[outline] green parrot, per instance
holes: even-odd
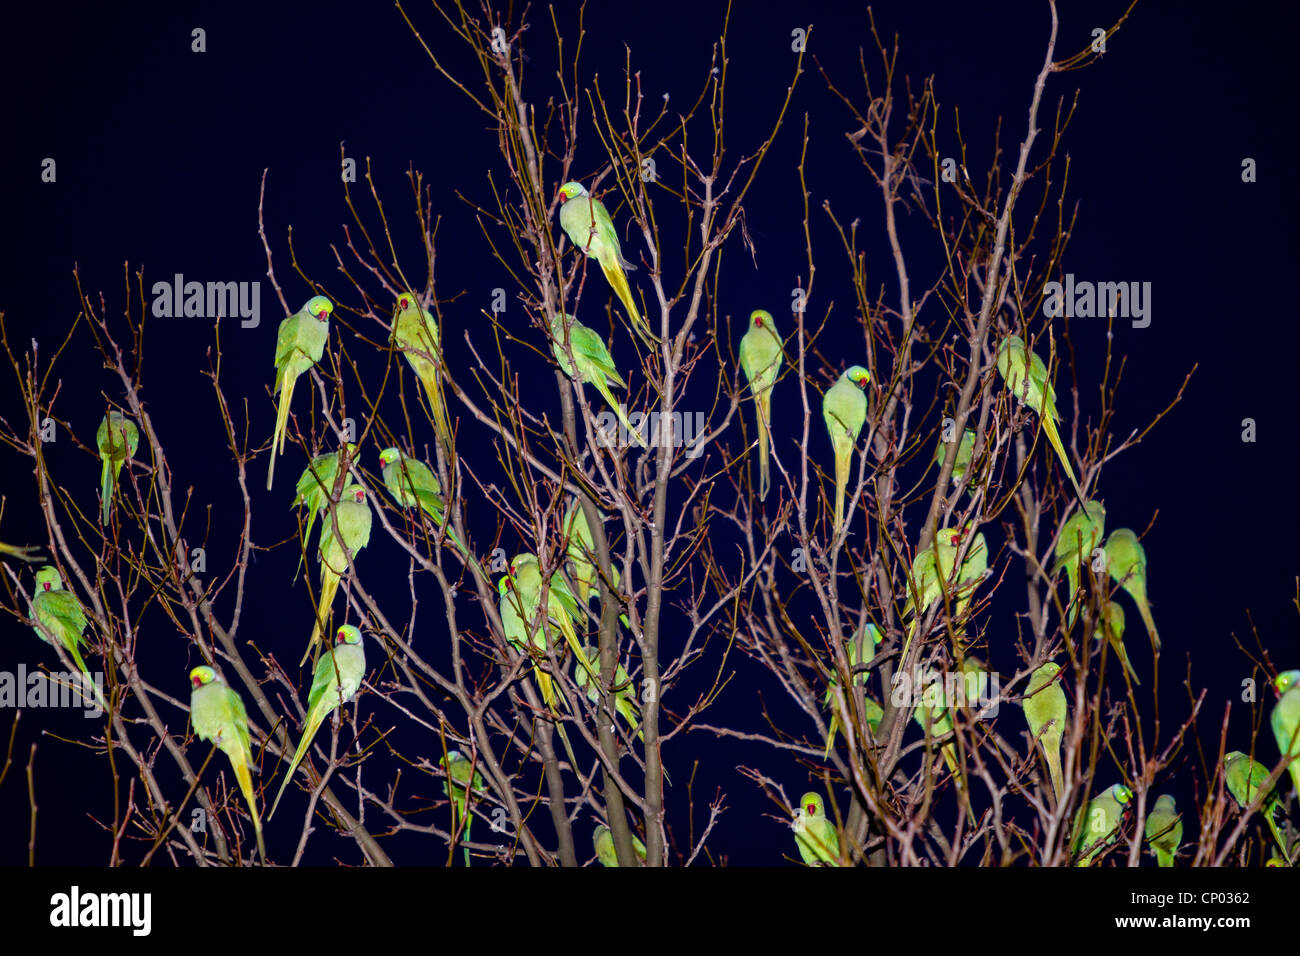
[[[1061,417],[1057,409],[1054,390],[1048,379],[1048,372],[1041,358],[1035,353],[1029,352],[1022,339],[1011,334],[1000,343],[997,354],[997,367],[1010,392],[1019,398],[1037,414],[1043,430],[1056,453],[1074,489],[1079,503],[1084,505],[1084,498],[1056,426]]]
[[[1173,795],[1165,794],[1158,798],[1152,811],[1147,818],[1144,832],[1149,845],[1156,856],[1159,867],[1173,867],[1178,850],[1181,844],[1183,829],[1181,817],[1177,810]]]
[[[751,312],[749,328],[739,343],[739,362],[752,391],[757,421],[759,466],[760,470],[760,500],[766,499],[770,486],[771,396],[783,359],[782,340],[770,313],[762,309]]]
[[[929,606],[942,597],[948,582],[952,580],[955,561],[966,529],[962,528],[945,528],[937,532],[930,547],[914,556],[910,577],[915,584],[915,593],[920,596],[919,604],[913,603],[913,592],[909,589],[903,613],[904,620],[914,615],[915,619],[905,642],[900,662],[905,659],[922,617]],[[955,601],[953,621],[959,620],[969,605],[974,589],[983,578],[988,565],[988,546],[982,533],[977,533],[968,548],[966,556],[952,586]]]
[[[590,666],[582,650],[574,625],[584,619],[581,607],[561,574],[552,574],[548,594],[547,619],[559,629],[581,666],[590,672]],[[533,553],[520,553],[511,561],[511,576],[522,604],[523,618],[530,623],[537,619],[541,598],[542,579],[538,559]],[[598,677],[598,669],[592,676]]]
[[[110,505],[121,469],[125,461],[134,456],[139,444],[139,433],[136,423],[114,408],[105,417],[97,430],[97,446],[102,463],[101,472],[101,525],[108,525]]]
[[[618,867],[617,856],[612,835],[608,827],[602,824],[597,826],[593,834],[593,845],[600,863],[606,867]],[[646,858],[646,849],[644,843],[633,833],[632,840],[635,852],[643,865]]]
[[[361,550],[368,544],[373,517],[362,487],[356,484],[350,484],[342,490],[339,502],[335,507],[339,536],[335,534],[334,525],[327,512],[322,518],[319,553],[320,563],[320,592],[316,616],[310,641],[300,665],[306,661],[320,640],[341,578],[348,570],[348,552],[352,555],[354,561]]]
[[[1270,773],[1262,764],[1240,751],[1234,751],[1227,754],[1224,759],[1225,781],[1229,791],[1239,806],[1244,810],[1254,802],[1259,793],[1259,788],[1268,780]],[[1277,826],[1276,817],[1282,810],[1282,796],[1276,788],[1261,801],[1259,811],[1284,854],[1286,850],[1286,843]]]
[[[272,442],[267,491],[272,489],[276,456],[283,453],[290,408],[296,380],[322,359],[328,339],[328,321],[335,305],[325,296],[318,295],[308,300],[300,311],[284,319],[279,325],[275,358],[276,378],[272,395],[278,395],[277,420]]]
[[[61,576],[57,569],[47,565],[38,570],[35,577],[35,594],[31,604],[31,616],[38,623],[33,628],[41,639],[47,643],[51,643],[51,635],[60,642],[83,673],[90,675],[80,653],[80,646],[86,643],[83,634],[88,622],[83,609],[75,595],[70,591],[64,589]]]
[[[616,663],[613,693],[615,709],[628,723],[631,729],[637,731],[640,738],[644,742],[644,734],[639,728],[639,711],[636,701],[636,687],[632,683],[626,670],[621,663]],[[601,698],[600,689],[600,657],[598,648],[589,645],[583,648],[583,656],[589,664],[590,671],[595,674],[595,679],[590,678],[586,669],[580,667],[575,671],[575,683],[580,691],[584,691],[591,702],[598,704]]]
[[[595,548],[592,534],[579,500],[574,496],[564,517],[564,532],[568,540],[566,556],[569,564],[576,597],[580,606],[586,607],[594,593],[598,593],[598,569],[594,560]]]
[[[863,632],[846,643],[846,655],[852,671],[874,659],[876,649],[883,639],[879,629],[872,623],[868,622]],[[825,755],[827,759],[840,725],[838,710],[835,706],[835,693],[839,683],[839,674],[833,664],[823,706],[831,710],[831,721],[828,729]],[[864,697],[864,716],[869,727],[874,731],[883,715],[881,706],[869,697]],[[851,686],[864,686],[868,676],[865,671],[853,674]]]
[[[333,712],[355,696],[365,675],[365,655],[361,632],[353,625],[342,625],[337,629],[335,647],[322,653],[316,663],[308,699],[308,706],[301,737],[267,819],[272,817],[285,790],[324,720]]]
[[[464,831],[464,840],[467,844],[471,839],[472,815],[468,810],[470,774],[473,766],[471,760],[453,749],[445,755],[442,765],[451,785],[452,795],[451,805],[453,811],[452,828],[451,832],[454,839],[458,835],[463,821]],[[484,781],[482,775],[475,769],[473,773],[472,789],[484,790]],[[470,851],[467,845],[463,850],[466,867],[471,866]],[[449,785],[444,781],[442,793],[447,794]]]
[[[19,546],[0,543],[0,555],[5,555],[14,557],[25,562],[34,562],[42,560],[43,557],[38,546]]]
[[[573,362],[565,349],[565,328],[559,316],[551,316],[550,331],[553,352],[561,368],[569,378],[580,385],[588,383],[595,387],[616,415],[631,438],[641,447],[646,447],[646,443],[636,428],[632,426],[620,404],[610,390],[610,386],[626,389],[627,384],[619,373],[603,340],[595,331],[577,321],[575,317],[566,313],[563,320],[568,326],[568,343],[573,355]]]
[[[1278,675],[1273,684],[1279,698],[1271,715],[1271,726],[1281,755],[1294,757],[1287,766],[1299,800],[1300,798],[1300,670],[1288,670]]]
[[[421,384],[430,407],[435,428],[445,450],[450,452],[452,433],[441,383],[440,364],[440,336],[436,319],[420,305],[414,293],[404,292],[397,297],[390,342],[402,352]]]
[[[1160,649],[1160,639],[1150,611],[1150,606],[1147,596],[1147,562],[1144,548],[1130,529],[1120,528],[1111,533],[1105,544],[1109,575],[1133,598],[1146,627],[1154,649]]]
[[[1107,640],[1136,685],[1140,685],[1140,681],[1127,654],[1123,639],[1125,627],[1125,614],[1120,604],[1116,601],[1109,601],[1104,606],[1103,615],[1097,622],[1094,636],[1097,641]]]
[[[1066,571],[1070,589],[1070,596],[1067,602],[1068,613],[1067,622],[1072,625],[1078,609],[1077,599],[1080,586],[1080,565],[1090,562],[1093,551],[1100,546],[1104,537],[1105,521],[1105,508],[1100,502],[1091,500],[1064,523],[1054,549],[1053,575],[1059,572],[1062,568]]]
[[[951,479],[954,486],[959,482],[968,469],[973,452],[976,434],[973,429],[968,428],[964,430],[951,473]],[[935,450],[935,464],[941,468],[947,454],[947,448],[950,442],[943,440],[942,434]]]
[[[192,686],[190,713],[194,733],[199,739],[212,743],[229,758],[239,786],[249,808],[260,857],[266,859],[261,825],[250,770],[252,755],[246,710],[241,698],[212,667],[202,665],[191,670],[189,676]]]
[[[931,676],[921,681],[916,688],[919,699],[912,713],[913,719],[928,737],[935,739],[947,736],[955,731],[953,707],[957,701],[949,701],[944,681]],[[950,740],[941,745],[940,752],[958,790],[965,791],[966,787],[955,741]],[[959,670],[963,681],[971,674],[977,675],[985,669],[976,658],[969,656],[963,660]],[[966,809],[969,820],[974,825],[976,821],[973,810],[968,801]]]
[[[825,865],[839,867],[839,843],[836,829],[826,817],[822,798],[817,792],[809,792],[804,794],[794,815],[793,826],[798,850],[805,864],[809,866]]]
[[[337,478],[341,454],[337,451],[313,458],[298,480],[294,499],[290,506],[307,505],[307,520],[303,541],[305,553],[316,520],[321,513],[325,512]],[[347,444],[347,457],[350,463],[354,458],[356,444]],[[298,570],[302,565],[301,555]]]
[[[635,271],[636,267],[623,258],[619,238],[606,207],[600,200],[594,199],[581,183],[571,181],[560,187],[559,194],[565,198],[559,212],[561,226],[572,243],[585,255],[596,258],[609,284],[621,301],[637,334],[652,344],[657,340],[639,312],[626,275],[626,271]]]
[[[823,402],[823,415],[835,454],[835,471],[836,491],[834,521],[834,533],[837,537],[843,525],[844,500],[849,479],[853,451],[866,420],[867,399],[862,390],[870,380],[869,370],[854,364],[846,370],[824,395]]]
[[[1115,842],[1131,809],[1132,791],[1122,784],[1115,784],[1091,800],[1085,808],[1081,808],[1075,819],[1076,834],[1073,849],[1074,854],[1082,854],[1075,866],[1089,867],[1101,850]]]
[[[1060,749],[1067,721],[1067,701],[1065,693],[1057,676],[1062,668],[1050,660],[1034,671],[1029,680],[1022,706],[1031,733],[1042,750],[1047,764],[1057,805],[1063,800],[1064,786]]]
[[[439,480],[426,463],[404,454],[397,447],[390,447],[381,451],[379,456],[384,484],[397,503],[404,508],[412,508],[418,505],[433,521],[436,527],[442,529],[445,521],[445,504]],[[473,557],[451,528],[446,528],[447,537],[466,558],[472,561]]]

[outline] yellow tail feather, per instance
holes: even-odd
[[[770,407],[770,393],[765,390],[755,396],[754,400],[758,414],[760,485],[759,498],[764,501],[767,496],[770,485],[769,458]]]
[[[232,763],[239,786],[248,805],[255,832],[258,849],[260,858],[265,862],[266,857],[260,819],[256,806],[256,801],[249,769],[246,763],[242,759],[236,760],[232,759]]]
[[[600,264],[607,281],[622,303],[635,330],[640,335],[652,342],[656,340],[638,310],[624,271],[618,263],[606,263],[602,257]]]
[[[275,465],[277,455],[282,454],[287,427],[287,423],[295,382],[293,378],[286,377],[280,391],[277,413],[277,422],[271,446],[271,457],[268,472],[267,491],[272,490]]]

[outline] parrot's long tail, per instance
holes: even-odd
[[[110,505],[114,483],[110,471],[110,464],[108,458],[104,458],[102,462],[101,475],[101,526],[107,526],[109,521]]]
[[[837,714],[832,714],[831,721],[828,730],[827,738],[824,756],[824,760],[828,760],[838,729],[839,723]]]
[[[622,265],[617,262],[606,262],[605,259],[610,257],[601,257],[600,264],[603,272],[609,284],[619,298],[628,314],[634,331],[643,339],[652,344],[657,340],[639,313]]]
[[[1111,643],[1127,672],[1128,672],[1136,686],[1140,686],[1140,681],[1136,672],[1132,665],[1122,641],[1117,639],[1112,639]]]
[[[769,461],[770,401],[770,392],[765,390],[755,395],[754,399],[757,411],[758,425],[760,484],[759,496],[760,500],[765,500],[769,490],[770,482]]]
[[[1279,831],[1273,816],[1273,812],[1276,808],[1274,801],[1266,804],[1261,808],[1261,812],[1277,843],[1282,852],[1284,858],[1290,861],[1290,857],[1286,846],[1286,842]]]
[[[594,378],[591,383],[596,387],[609,406],[613,410],[629,436],[639,447],[646,448],[646,443],[636,428],[630,423],[622,406],[611,392],[606,384]]]
[[[1051,414],[1038,416],[1044,432],[1058,457],[1067,476],[1076,494],[1077,500],[1084,509],[1084,513],[1087,514],[1086,503],[1082,492],[1071,465]]]
[[[292,377],[286,376],[280,391],[276,425],[271,446],[271,457],[268,472],[267,490],[272,490],[276,456],[282,454],[295,381]]]
[[[562,724],[557,720],[555,725],[564,747],[566,754],[575,773],[580,773],[579,765],[576,759],[566,732]]]
[[[466,795],[465,818],[465,840],[467,844],[472,838],[471,834],[472,822],[472,815],[469,811],[468,804],[468,794]],[[471,859],[469,847],[465,846],[463,851],[466,868],[471,867]]]
[[[248,805],[254,828],[260,858],[265,864],[266,858],[261,823],[256,804],[256,800],[248,765],[243,759],[231,760],[239,786]]]
[[[836,476],[836,492],[834,518],[834,535],[838,537],[843,525],[844,502],[849,476],[849,471],[851,463],[851,451],[842,455],[837,451],[835,464]]]
[[[300,662],[299,667],[305,663],[320,640],[325,622],[332,606],[339,582],[339,575],[331,570],[322,558],[321,591],[311,637],[303,658]]]
[[[89,678],[89,671],[80,653],[75,640],[65,646],[72,658],[84,674]]]
[[[435,366],[427,363],[420,363],[420,367],[414,369],[421,382],[432,413],[435,428],[447,454],[451,455],[453,434],[448,416],[440,377]]]
[[[955,744],[950,743],[944,745],[941,749],[944,761],[952,775],[957,789],[966,795],[966,810],[969,822],[974,826],[977,822],[973,809],[969,802],[969,793],[964,776],[958,763]]]
[[[307,724],[304,728],[302,735],[268,816],[268,821],[272,818],[283,794],[307,750],[321,722],[315,715],[309,715]]]
[[[1054,751],[1045,750],[1045,755],[1057,804],[1059,806],[1063,796],[1063,778],[1058,743]]]
[[[1160,639],[1150,609],[1149,603],[1145,600],[1139,600],[1135,602],[1148,632],[1153,649],[1158,651],[1161,646]]]

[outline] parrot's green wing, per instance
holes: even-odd
[[[739,347],[739,362],[749,384],[755,405],[759,448],[760,482],[759,498],[765,500],[770,484],[769,459],[771,435],[771,398],[783,358],[782,342],[771,314],[763,310],[755,310],[751,315],[750,328],[742,338]]]

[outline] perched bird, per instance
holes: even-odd
[[[863,632],[846,643],[846,654],[853,676],[850,686],[864,686],[868,676],[866,672],[856,673],[858,666],[872,662],[875,651],[882,639],[879,629],[868,621]],[[836,691],[839,685],[839,675],[837,669],[832,667],[823,706],[831,710],[831,720],[828,729],[825,756],[828,757],[840,725],[838,709],[834,706]],[[874,731],[883,715],[881,706],[869,697],[864,697],[864,716],[869,727]]]
[[[199,739],[212,743],[229,758],[239,786],[248,806],[253,823],[259,854],[264,862],[266,857],[260,820],[250,773],[252,755],[246,710],[241,698],[212,667],[202,665],[191,670],[189,676],[192,687],[190,714],[194,733]]]
[[[1122,784],[1115,784],[1091,800],[1085,808],[1081,808],[1075,820],[1075,837],[1073,848],[1074,854],[1082,854],[1076,866],[1089,866],[1101,850],[1115,842],[1131,809],[1132,791]]]
[[[304,504],[307,508],[307,522],[303,538],[304,552],[308,546],[315,522],[320,514],[326,511],[337,480],[340,463],[340,452],[336,451],[313,458],[298,480],[291,508]],[[349,462],[353,460],[357,445],[347,443],[346,456]],[[299,571],[303,563],[300,555]]]
[[[899,661],[905,661],[908,650],[926,610],[950,588],[954,599],[953,621],[959,621],[969,605],[974,590],[983,578],[988,565],[988,546],[982,533],[976,533],[969,546],[960,570],[953,581],[954,566],[963,540],[969,528],[943,528],[935,534],[930,547],[918,553],[913,560],[907,598],[903,613],[903,619],[914,618]],[[919,600],[913,602],[914,593]]]
[[[997,354],[997,368],[1009,391],[1020,399],[1037,414],[1042,428],[1059,459],[1074,489],[1080,504],[1084,504],[1084,498],[1055,424],[1062,420],[1057,409],[1054,389],[1049,381],[1047,368],[1037,354],[1029,351],[1022,339],[1015,335],[1009,335],[1000,343]]]
[[[310,641],[301,663],[306,661],[319,641],[329,615],[341,577],[348,571],[348,555],[352,554],[353,560],[368,543],[371,531],[372,515],[362,486],[350,483],[341,493],[339,502],[335,506],[338,534],[328,512],[323,516],[319,551],[320,565],[320,592],[316,616]]]
[[[452,438],[452,432],[442,388],[440,369],[441,365],[439,329],[435,318],[420,306],[418,299],[413,293],[403,292],[397,297],[390,343],[401,351],[422,385],[427,400],[429,404],[436,432],[445,450],[450,453]]]
[[[133,457],[138,447],[139,435],[137,424],[114,408],[105,417],[97,430],[97,447],[102,462],[101,473],[101,525],[108,525],[110,505],[121,469],[126,460]]]
[[[1177,810],[1174,796],[1165,793],[1158,798],[1152,811],[1147,818],[1144,832],[1149,845],[1156,856],[1159,867],[1173,867],[1182,838],[1183,828],[1181,817]]]
[[[751,389],[757,418],[758,452],[760,471],[760,500],[765,499],[770,488],[771,396],[783,359],[782,342],[771,313],[761,309],[751,312],[750,326],[739,344],[739,362]]]
[[[1070,589],[1067,622],[1072,625],[1078,608],[1077,601],[1081,579],[1081,565],[1089,563],[1094,550],[1100,546],[1104,537],[1106,508],[1099,502],[1090,500],[1064,523],[1055,545],[1052,573],[1057,574],[1062,568],[1066,571]]]
[[[581,642],[577,638],[575,624],[584,620],[584,616],[575,596],[561,574],[555,573],[550,577],[546,611],[547,620],[557,627],[576,656],[581,667],[590,670],[590,666],[582,650]],[[542,577],[537,556],[531,553],[520,553],[511,562],[511,577],[520,600],[524,619],[531,623],[537,620],[542,596]]]
[[[1130,529],[1120,528],[1111,533],[1105,544],[1108,573],[1133,598],[1146,627],[1154,649],[1160,649],[1160,639],[1150,611],[1150,606],[1147,596],[1147,562],[1144,548]]]
[[[604,867],[618,867],[617,855],[612,835],[608,827],[602,824],[596,827],[593,836],[593,845],[599,861]],[[632,840],[635,852],[643,865],[646,858],[646,848],[644,844],[636,835],[632,833]]]
[[[1030,731],[1042,751],[1048,766],[1053,790],[1057,804],[1063,799],[1064,787],[1060,750],[1067,719],[1067,698],[1057,676],[1062,668],[1050,660],[1034,671],[1029,680],[1022,706]]]
[[[38,624],[33,628],[41,639],[47,643],[53,643],[51,637],[59,641],[83,673],[90,675],[80,653],[80,647],[86,644],[83,634],[88,622],[83,609],[75,595],[64,588],[61,576],[57,569],[48,565],[37,571],[35,578],[35,593],[31,605],[31,616]]]
[[[867,399],[862,390],[870,380],[869,370],[854,364],[846,370],[826,393],[823,399],[823,415],[835,455],[835,474],[836,490],[834,520],[834,535],[839,536],[843,523],[844,502],[854,447],[865,423],[867,410]]]
[[[1121,605],[1116,601],[1108,601],[1103,606],[1103,612],[1097,621],[1094,636],[1097,641],[1108,641],[1135,684],[1140,686],[1140,681],[1127,654],[1123,639],[1125,627],[1125,615]]]
[[[307,372],[322,358],[328,338],[328,320],[335,306],[326,296],[318,295],[308,300],[300,311],[284,319],[279,325],[275,358],[276,378],[272,395],[278,395],[277,419],[272,441],[267,490],[272,488],[276,456],[282,454],[294,388],[298,377]]]
[[[822,798],[817,792],[809,792],[804,794],[795,813],[793,823],[797,847],[805,864],[811,866],[823,865],[839,866],[840,848],[836,829],[826,817]]]
[[[1280,753],[1293,758],[1287,766],[1299,800],[1300,796],[1300,670],[1288,670],[1278,675],[1274,682],[1274,687],[1279,697],[1271,715],[1271,725]]]
[[[630,437],[641,447],[646,447],[646,443],[636,428],[632,426],[621,405],[610,390],[610,386],[626,389],[627,384],[619,373],[604,342],[596,332],[566,313],[562,319],[557,314],[550,318],[550,332],[553,352],[561,368],[570,379],[579,385],[588,383],[594,386],[618,418]],[[567,323],[568,351],[564,348]],[[568,356],[572,351],[573,359]]]
[[[1270,777],[1270,773],[1262,764],[1241,751],[1232,751],[1224,757],[1224,772],[1227,788],[1240,808],[1244,810],[1251,806]],[[1272,789],[1261,802],[1259,811],[1273,835],[1279,847],[1286,855],[1286,843],[1277,825],[1277,817],[1283,813],[1281,792],[1277,789]]]
[[[581,183],[569,182],[560,187],[559,194],[565,198],[559,212],[561,226],[572,243],[585,255],[593,257],[597,260],[609,284],[621,301],[637,334],[652,343],[657,340],[639,313],[626,276],[626,271],[635,271],[636,267],[623,258],[619,238],[605,205],[593,197]]]
[[[977,696],[981,688],[987,686],[986,678],[982,678],[984,668],[976,658],[967,655],[957,672],[961,675],[962,695],[968,695],[965,700],[949,698],[944,679],[931,672],[917,686],[918,700],[912,713],[913,719],[922,729],[929,740],[947,737],[955,731],[953,707],[974,704],[972,697]],[[940,752],[958,790],[965,792],[967,788],[955,740],[950,740],[940,745]],[[973,809],[967,799],[966,808],[968,818],[973,826],[976,821]]]
[[[636,701],[636,689],[623,665],[617,662],[614,678],[612,694],[616,711],[627,721],[631,729],[637,731],[640,738],[644,741],[644,734],[639,728],[639,711]],[[583,656],[589,664],[590,671],[595,675],[594,679],[588,676],[588,671],[582,667],[575,669],[575,684],[580,691],[585,691],[590,702],[599,704],[601,698],[600,687],[600,658],[599,649],[593,646],[585,646],[583,650]]]
[[[455,749],[446,754],[442,762],[443,769],[447,775],[447,780],[443,785],[443,793],[448,795],[448,782],[451,789],[451,803],[453,814],[451,834],[459,835],[463,820],[465,843],[470,842],[473,815],[468,811],[469,791],[471,787],[476,790],[481,790],[485,787],[482,775],[474,768],[472,784],[470,778],[473,765],[470,759],[461,754]],[[465,863],[467,867],[471,866],[469,846],[463,848]]]
[[[445,504],[439,480],[427,464],[404,454],[394,446],[381,451],[379,457],[382,467],[382,476],[386,488],[401,507],[409,509],[417,506],[431,518],[436,528],[443,529],[445,522]],[[469,560],[474,559],[452,529],[447,527],[446,532],[448,540]]]
[[[969,467],[974,448],[976,434],[973,429],[967,428],[963,433],[954,463],[951,475],[951,479],[953,486],[960,482]],[[942,436],[936,446],[935,453],[935,462],[940,468],[946,458],[949,441],[945,441]]]
[[[361,631],[353,625],[343,625],[337,629],[335,647],[324,651],[316,662],[302,734],[268,817],[272,817],[284,792],[325,718],[355,696],[365,675],[365,655]]]

